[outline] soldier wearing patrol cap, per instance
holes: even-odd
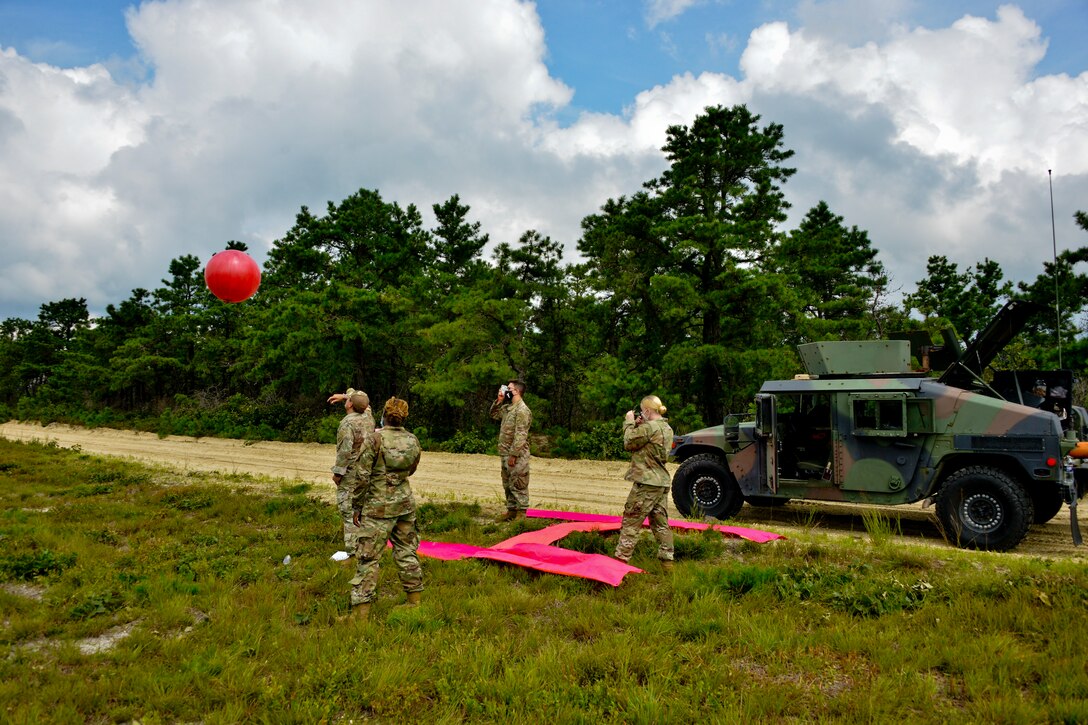
[[[329,403],[343,402],[346,414],[338,426],[336,446],[336,457],[332,471],[336,492],[337,507],[343,523],[345,550],[349,555],[354,552],[357,530],[353,522],[353,513],[351,499],[355,489],[357,474],[357,463],[362,446],[367,437],[373,432],[375,427],[368,396],[365,392],[350,388],[343,394],[334,394],[327,399]]]
[[[423,588],[422,573],[417,553],[419,545],[415,503],[408,477],[415,472],[422,454],[418,439],[402,426],[408,414],[408,402],[392,396],[386,403],[383,412],[384,427],[370,434],[359,455],[357,483],[352,501],[354,523],[358,528],[355,551],[357,562],[356,575],[351,581],[351,616],[362,619],[367,617],[370,604],[376,596],[379,562],[387,540],[392,542],[393,558],[409,606],[418,606]]]

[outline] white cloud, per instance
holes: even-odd
[[[302,203],[319,210],[362,187],[379,189],[386,199],[428,207],[454,193],[495,215],[482,221],[496,240],[516,239],[529,223],[569,240],[578,223],[548,226],[547,182],[564,164],[539,150],[538,116],[569,103],[571,90],[547,74],[543,31],[532,5],[510,0],[352,3],[231,1],[210,3],[180,1],[145,3],[128,14],[130,33],[155,75],[151,83],[130,88],[115,82],[103,66],[67,70],[29,62],[9,49],[0,58],[0,226],[0,308],[30,317],[42,301],[84,295],[96,310],[125,298],[134,286],[156,287],[172,257],[191,252],[205,259],[232,237],[248,242],[258,255],[289,227]],[[25,275],[26,266],[52,270],[48,275]]]
[[[1067,198],[1088,198],[1088,75],[1034,77],[1033,70],[1047,49],[1038,27],[1014,6],[1002,6],[993,20],[967,16],[942,29],[911,28],[901,20],[909,5],[894,1],[881,4],[847,1],[802,5],[800,14],[810,25],[793,31],[782,21],[755,28],[741,57],[741,80],[721,74],[683,75],[639,95],[622,123],[613,116],[585,116],[571,128],[556,132],[551,141],[569,154],[629,154],[661,147],[668,124],[689,122],[705,105],[746,103],[767,121],[785,125],[785,145],[798,153],[790,162],[800,171],[785,187],[795,224],[818,200],[825,200],[850,224],[866,229],[899,286],[908,291],[924,276],[927,257],[942,253],[965,269],[988,257],[998,261],[1011,279],[1030,281],[1042,272],[1042,261],[1050,257],[1046,169],[1052,168]],[[883,42],[849,43],[855,33],[840,22],[845,16],[882,27]],[[1059,220],[1059,247],[1084,246],[1085,240],[1068,213]]]
[[[378,189],[386,200],[428,208],[457,192],[495,242],[516,240],[526,229],[534,228],[575,250],[580,221],[609,197],[632,193],[662,171],[666,126],[689,123],[707,105],[747,103],[768,122],[782,123],[799,172],[785,187],[796,220],[821,199],[869,235],[900,284],[910,286],[924,274],[926,256],[943,253],[966,267],[988,255],[1016,279],[1032,279],[1041,269],[1038,239],[1050,243],[1046,169],[1053,168],[1057,206],[1088,198],[1088,75],[1037,77],[1033,69],[1047,48],[1037,26],[1014,6],[1003,7],[994,19],[966,17],[944,28],[918,28],[905,21],[905,3],[805,3],[802,28],[768,22],[748,36],[738,79],[722,73],[683,74],[638,94],[621,115],[585,114],[565,128],[551,114],[568,106],[573,91],[547,72],[545,36],[533,4],[508,0],[426,0],[331,4],[310,0],[147,1],[128,15],[130,31],[153,75],[151,82],[122,84],[102,66],[67,69],[31,63],[11,50],[0,51],[0,316],[34,317],[40,303],[85,296],[94,310],[125,299],[133,287],[156,288],[172,257],[193,253],[205,260],[229,239],[245,240],[258,258],[290,227],[301,204],[319,212],[362,187]],[[880,34],[869,40],[833,19],[866,9]],[[1059,210],[1059,246],[1082,246],[1083,236]],[[648,3],[664,20],[691,3]]]
[[[907,23],[907,19],[916,4],[916,0],[800,0],[795,11],[799,24],[812,33],[836,42],[851,45],[884,41],[889,33]]]
[[[684,11],[700,3],[700,0],[645,0],[645,15],[647,26],[653,28],[662,23],[681,15]]]
[[[994,21],[967,16],[940,30],[898,28],[886,43],[847,46],[804,29],[792,32],[780,22],[754,30],[741,62],[746,80],[762,102],[773,107],[784,99],[805,99],[822,110],[819,121],[871,132],[864,119],[883,118],[886,136],[867,146],[857,132],[837,140],[829,155],[814,147],[812,130],[805,130],[806,112],[795,107],[775,120],[785,123],[788,137],[795,140],[798,166],[809,176],[822,168],[828,185],[818,192],[851,221],[871,230],[875,245],[884,251],[905,284],[922,278],[927,255],[945,254],[965,268],[987,256],[1000,262],[1012,278],[1031,280],[1043,270],[1032,240],[1051,229],[1044,223],[1046,170],[1061,167],[1063,187],[1084,192],[1088,161],[1088,75],[1033,78],[1033,69],[1046,51],[1038,27],[1013,6],[1003,6]],[[898,179],[925,169],[920,189],[899,188]],[[1081,246],[1068,215],[1061,221],[1067,246]],[[915,234],[908,239],[902,219]],[[1013,207],[1021,214],[1002,213]]]

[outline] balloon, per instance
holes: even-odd
[[[237,303],[249,299],[258,289],[261,277],[259,266],[248,254],[238,250],[230,249],[215,254],[209,261],[204,272],[205,281],[210,291],[218,298],[229,303]]]

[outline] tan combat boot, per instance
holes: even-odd
[[[410,607],[418,607],[421,602],[421,592],[407,592],[407,600],[405,606]]]
[[[661,566],[664,573],[669,573],[673,572],[674,568],[674,562],[670,560],[661,560]]]
[[[341,615],[336,618],[338,622],[358,621],[362,622],[368,619],[370,605],[368,602],[356,605],[352,605],[347,612]]]
[[[506,513],[496,519],[496,522],[505,522],[510,521],[516,518],[517,514],[517,510],[508,510]]]

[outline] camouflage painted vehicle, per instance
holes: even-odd
[[[695,511],[721,519],[733,517],[743,505],[774,506],[796,499],[882,504],[935,503],[938,522],[947,540],[963,547],[990,550],[1011,550],[1025,537],[1031,524],[1050,520],[1066,502],[1071,508],[1074,542],[1080,543],[1075,506],[1088,485],[1067,457],[1085,427],[1084,411],[1071,405],[1072,373],[1029,371],[998,373],[987,383],[982,375],[992,360],[1039,309],[1025,302],[1010,302],[966,350],[948,333],[942,346],[933,345],[928,335],[876,341],[816,342],[798,346],[807,373],[790,380],[766,381],[755,398],[755,417],[726,416],[724,424],[675,437],[670,456],[681,464],[673,477],[672,496],[682,515]]]

